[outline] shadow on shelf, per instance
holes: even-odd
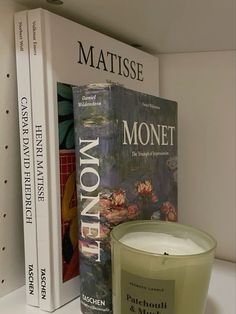
[[[220,308],[219,307],[215,302],[213,299],[208,296],[206,307],[205,314],[221,314]]]

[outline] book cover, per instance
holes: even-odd
[[[26,300],[27,304],[38,306],[38,267],[37,244],[36,215],[35,204],[35,196],[34,191],[35,187],[34,180],[34,169],[33,146],[32,113],[31,100],[30,67],[28,53],[29,55],[28,35],[27,14],[26,10],[21,12],[17,12],[14,17],[15,33],[15,43],[16,57],[18,98],[19,124],[21,158],[22,195],[23,213],[24,237],[25,263]]]
[[[38,240],[39,272],[39,293],[40,307],[45,310],[52,311],[79,295],[78,224],[78,217],[76,206],[75,160],[74,141],[74,129],[72,95],[72,86],[82,84],[91,83],[97,80],[114,81],[133,89],[145,91],[154,95],[158,95],[158,59],[148,54],[138,50],[48,11],[41,9],[28,10],[32,100],[33,112],[35,169],[36,201]]]
[[[91,84],[85,86],[73,88],[74,102],[75,135],[77,183],[77,198],[80,211],[80,231],[79,235],[80,251],[80,267],[81,305],[82,313],[91,314],[112,313],[111,268],[110,242],[109,233],[114,226],[123,222],[135,219],[157,219],[171,221],[177,221],[177,102],[167,100],[112,84]]]

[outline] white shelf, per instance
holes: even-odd
[[[216,260],[213,269],[209,290],[207,302],[206,310],[205,314],[236,314],[236,301],[235,297],[236,293],[236,263],[232,263],[219,260]]]
[[[153,54],[162,53],[231,50],[236,48],[235,25],[235,0],[190,0],[186,1],[182,0],[149,1],[139,0],[121,0],[117,1],[103,0],[95,1],[79,0],[67,0],[61,5],[54,5],[44,0],[13,0],[17,3],[23,4],[31,8],[42,7],[69,18],[98,31],[111,36],[129,44],[135,44],[139,45],[146,51],[152,52]]]
[[[235,298],[236,292],[236,263],[232,263],[224,261],[219,260],[215,260],[209,290],[206,309],[205,314],[236,314],[236,302]],[[23,287],[4,297],[0,301],[0,313],[9,314],[39,314],[46,313],[39,309],[29,306],[25,305],[25,291]],[[80,304],[79,297],[71,302],[54,312],[57,314],[80,314]]]

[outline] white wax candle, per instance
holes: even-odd
[[[137,249],[151,253],[162,254],[166,253],[170,255],[187,255],[198,254],[204,252],[203,248],[189,238],[182,238],[178,237],[168,234],[163,233],[145,232],[132,232],[123,236],[120,241],[126,245]]]

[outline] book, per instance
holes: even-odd
[[[28,53],[29,55],[28,35],[27,18],[27,14],[26,10],[21,12],[17,12],[14,17],[15,33],[15,47],[16,53],[17,79],[18,99],[19,123],[21,162],[22,195],[23,213],[24,239],[25,261],[25,272],[26,294],[26,302],[31,305],[38,306],[38,267],[37,244],[36,216],[35,203],[35,196],[34,191],[35,187],[34,182],[34,168],[33,145],[32,114],[31,102],[30,67]]]
[[[42,9],[28,10],[28,20],[30,55],[31,83],[33,118],[36,200],[38,248],[39,282],[39,298],[40,308],[48,311],[52,311],[79,295],[79,285],[78,230],[78,216],[76,202],[75,161],[74,140],[74,128],[72,94],[72,86],[93,82],[99,79],[118,82],[134,89],[146,91],[154,95],[158,94],[158,59],[148,54],[50,12]]]
[[[81,307],[82,313],[98,314],[103,313],[112,313],[111,267],[110,239],[109,234],[113,227],[126,221],[137,219],[157,219],[171,221],[177,221],[177,106],[176,102],[125,88],[116,84],[92,84],[73,88],[75,131],[75,142],[77,166],[77,198],[80,211],[80,228],[79,233],[80,255],[80,273]]]

